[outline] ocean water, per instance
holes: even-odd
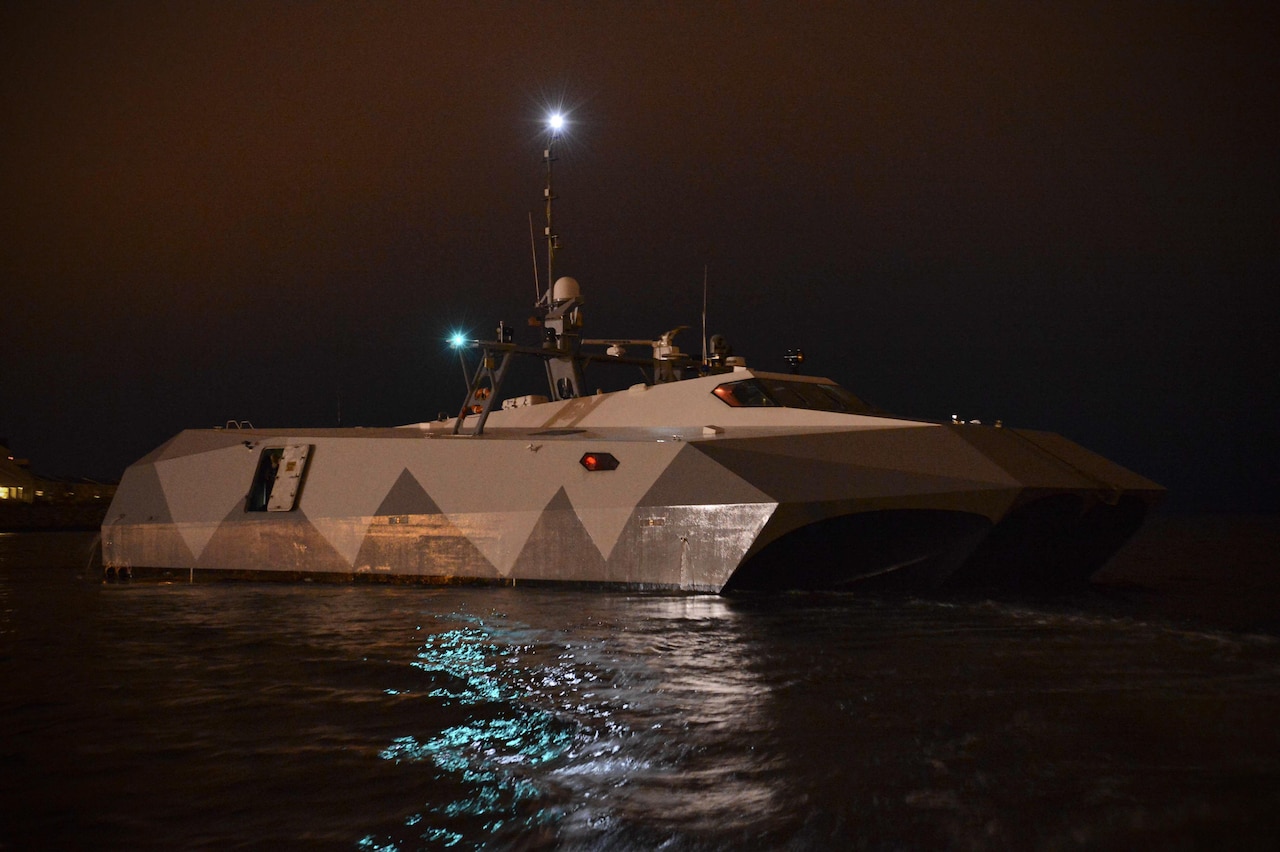
[[[0,849],[804,849],[1280,849],[1280,621],[1273,521],[1250,525],[1166,523],[1109,572],[1111,591],[1065,601],[863,600],[833,594],[732,598],[521,589],[245,584],[102,584],[92,561],[92,534],[0,535]]]

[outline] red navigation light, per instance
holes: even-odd
[[[618,468],[619,462],[615,457],[608,453],[585,453],[580,460],[580,464],[588,471],[610,471]]]

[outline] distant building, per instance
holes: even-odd
[[[27,460],[15,458],[7,446],[0,444],[0,505],[9,505],[41,503],[82,504],[109,503],[115,492],[117,485],[100,483],[92,480],[42,477],[32,473]]]
[[[36,487],[35,502],[88,504],[98,502],[109,503],[115,492],[117,486],[113,484],[106,484],[87,479],[42,478],[36,477]]]
[[[6,446],[0,444],[0,504],[33,503],[37,489],[37,478],[26,469],[26,462],[15,458]]]

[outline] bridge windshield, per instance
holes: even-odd
[[[780,379],[753,378],[719,385],[713,390],[713,394],[726,404],[735,407],[784,407],[844,413],[872,414],[875,410],[839,385]]]

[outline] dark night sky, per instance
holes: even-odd
[[[785,348],[804,347],[810,372],[829,376],[893,412],[926,417],[962,416],[1058,431],[1170,487],[1171,511],[1280,510],[1280,351],[1272,329],[1280,318],[1278,28],[1267,4],[955,3],[72,3],[18,2],[0,8],[3,351],[0,361],[0,434],[41,473],[109,478],[181,429],[246,418],[261,427],[337,423],[385,425],[428,419],[460,404],[461,371],[442,339],[456,326],[487,336],[499,319],[522,324],[534,295],[527,215],[540,212],[544,107],[563,103],[572,122],[557,165],[559,272],[579,278],[588,300],[588,335],[639,337],[690,324],[680,343],[696,352],[704,265],[709,268],[710,324],[755,365],[780,370]]]

